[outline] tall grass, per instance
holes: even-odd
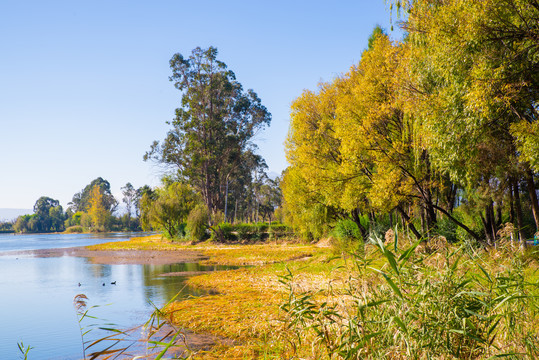
[[[475,253],[464,247],[445,246],[430,254],[419,251],[418,242],[401,249],[395,244],[386,244],[378,237],[372,237],[370,250],[355,254],[354,269],[344,281],[344,286],[323,292],[301,292],[294,285],[294,275],[290,273],[280,279],[287,289],[288,297],[281,307],[286,315],[287,338],[294,356],[321,359],[484,359],[490,358],[531,359],[539,358],[539,331],[538,286],[536,274],[518,257],[514,257],[502,264],[484,253]]]

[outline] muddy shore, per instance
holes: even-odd
[[[197,262],[209,258],[197,251],[190,250],[172,251],[146,250],[89,250],[85,247],[72,247],[70,248],[46,249],[11,252],[8,255],[15,256],[30,256],[43,258],[50,257],[60,257],[64,256],[85,257],[91,262],[95,264],[138,264],[161,265],[179,263],[188,263]],[[6,253],[0,253],[0,255],[6,255]]]

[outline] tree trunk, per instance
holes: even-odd
[[[399,211],[399,212],[405,221],[409,228],[417,239],[422,239],[422,237],[420,233],[417,230],[414,225],[410,220],[410,218],[408,215],[400,205],[395,208]]]
[[[434,229],[437,220],[436,217],[436,213],[433,202],[432,198],[431,185],[431,175],[430,160],[428,152],[425,150],[423,155],[425,163],[427,168],[426,170],[425,181],[426,185],[423,191],[424,197],[425,213],[425,217],[427,230],[426,232],[427,236],[430,236],[430,232]]]
[[[510,200],[509,198],[510,204],[510,221],[514,226],[515,224],[515,210],[514,205],[513,186],[513,180],[510,180],[509,193]]]
[[[420,207],[420,213],[421,227],[422,231],[424,234],[428,234],[428,229],[425,218],[426,218],[425,212],[426,213],[425,209],[422,207]]]
[[[451,184],[450,192],[448,198],[448,206],[447,211],[452,214],[455,204],[457,189],[458,189],[456,185],[455,184]]]
[[[365,228],[361,223],[359,215],[359,210],[355,209],[350,213],[354,222],[355,222],[359,229],[364,242],[367,241],[368,237],[368,229]]]
[[[498,204],[497,202],[496,211],[496,224],[499,228],[502,225],[503,221],[502,211],[503,209],[503,202],[502,204],[501,201]]]
[[[533,216],[535,221],[536,227],[536,231],[539,231],[539,205],[535,186],[533,176],[534,176],[532,171],[529,167],[526,171],[525,177],[530,198]]]
[[[237,197],[235,201],[234,217],[234,222],[235,224],[237,220],[236,216],[237,212],[237,206],[238,202]]]
[[[513,190],[515,202],[515,209],[517,224],[519,240],[522,248],[526,248],[526,240],[525,236],[523,232],[523,222],[522,209],[520,199],[518,180],[513,179]]]
[[[485,217],[481,213],[481,218],[483,225],[485,236],[489,245],[492,246],[495,244],[496,234],[494,220],[493,203],[491,199],[489,203],[485,209]]]
[[[225,200],[224,217],[224,221],[225,223],[228,222],[227,219],[228,198],[228,176],[227,178],[226,185]]]

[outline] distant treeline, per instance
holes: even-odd
[[[122,189],[123,196],[122,201],[125,205],[126,210],[123,215],[115,215],[119,202],[111,193],[109,182],[100,177],[94,180],[82,190],[74,195],[65,212],[59,201],[43,195],[35,202],[33,214],[19,216],[14,223],[5,223],[0,225],[18,233],[37,233],[60,232],[66,231],[71,232],[140,231],[140,223],[138,217],[139,212],[138,201],[142,193],[150,189],[147,185],[137,190],[128,182]]]

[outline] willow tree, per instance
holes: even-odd
[[[150,192],[145,192],[141,198],[141,223],[144,230],[159,230],[164,231],[165,235],[170,238],[180,237],[185,235],[185,223],[190,212],[200,201],[199,196],[189,185],[176,182],[165,182],[164,186]]]
[[[331,217],[355,216],[362,232],[365,237],[368,229],[363,228],[357,215],[363,204],[358,201],[359,191],[350,189],[353,185],[351,180],[344,179],[339,170],[342,160],[340,151],[340,141],[335,134],[334,124],[336,107],[336,100],[339,95],[338,80],[333,83],[321,84],[317,93],[307,90],[293,102],[290,127],[285,147],[287,158],[290,165],[283,179],[283,192],[288,221],[302,232],[317,237],[321,236],[324,230],[324,223]],[[353,200],[347,196],[351,191],[357,196]]]
[[[501,215],[495,216],[495,207],[500,214],[505,194],[509,194],[511,204],[515,203],[517,227],[522,230],[523,224],[520,207],[520,179],[526,181],[536,224],[539,227],[539,210],[533,178],[533,150],[539,140],[534,134],[537,117],[537,53],[536,28],[529,24],[537,24],[539,9],[535,0],[514,0],[448,1],[417,0],[402,2],[410,11],[404,26],[409,32],[411,68],[418,101],[414,112],[421,120],[435,167],[466,188],[470,198],[484,210],[479,212],[486,238],[491,242],[495,240],[498,227],[502,221]]]
[[[172,72],[170,79],[178,90],[182,91],[181,106],[176,109],[176,115],[171,124],[171,129],[162,143],[154,142],[149,152],[144,156],[145,160],[151,159],[163,164],[172,166],[177,172],[179,178],[187,182],[200,192],[210,215],[223,209],[226,196],[226,185],[241,164],[242,154],[255,149],[252,139],[257,132],[270,124],[271,116],[257,95],[253,90],[243,91],[242,85],[237,81],[234,73],[222,62],[217,59],[218,49],[211,47],[207,49],[195,48],[187,59],[182,54],[175,54],[170,61]]]
[[[286,146],[287,155],[291,168],[284,181],[285,204],[296,206],[295,214],[303,214],[300,208],[319,203],[336,214],[345,214],[355,219],[365,238],[367,229],[361,227],[358,214],[391,214],[394,210],[402,217],[416,237],[422,238],[436,228],[437,219],[440,212],[475,238],[477,234],[451,214],[455,196],[455,188],[448,178],[436,170],[432,165],[427,141],[424,136],[423,124],[416,110],[415,92],[411,90],[409,59],[410,50],[408,43],[392,43],[384,33],[378,33],[362,56],[361,61],[347,73],[330,83],[322,84],[317,92],[305,91],[293,104],[290,130]],[[423,226],[423,233],[414,225],[419,218]],[[445,196],[446,188],[450,189],[451,196]]]

